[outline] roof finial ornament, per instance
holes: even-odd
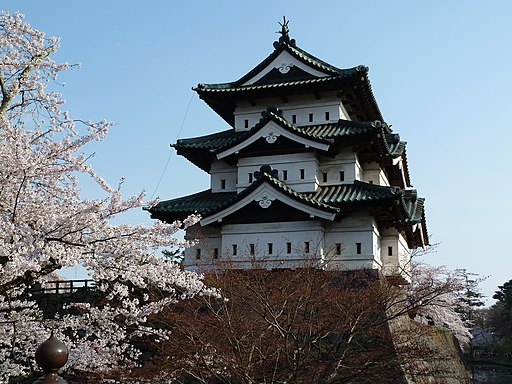
[[[278,41],[274,42],[274,48],[278,48],[281,44],[285,43],[291,45],[291,46],[295,46],[295,39],[290,39],[289,34],[289,29],[288,25],[290,20],[286,20],[285,16],[283,14],[283,22],[278,24],[281,26],[281,30],[276,32],[276,33],[280,33],[281,35]]]

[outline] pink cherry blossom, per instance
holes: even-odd
[[[193,225],[199,218],[191,217],[181,223],[165,224],[156,220],[152,226],[112,225],[112,218],[130,209],[140,209],[145,203],[143,194],[126,198],[122,197],[119,189],[113,188],[93,170],[83,146],[94,141],[102,141],[112,123],[105,120],[95,122],[74,118],[64,109],[64,101],[60,93],[53,91],[59,72],[78,66],[53,61],[52,55],[59,47],[59,40],[32,28],[21,14],[2,13],[0,17],[0,380],[27,374],[34,366],[34,350],[53,330],[72,349],[68,365],[77,369],[101,371],[135,364],[140,353],[129,340],[139,335],[150,334],[154,337],[169,337],[164,331],[153,329],[147,324],[148,316],[181,299],[212,292],[206,288],[197,274],[181,270],[176,263],[159,256],[163,247],[183,247],[187,242],[177,240],[175,234],[179,227]],[[31,285],[52,280],[61,267],[73,267],[82,265],[95,281],[99,292],[109,300],[96,307],[86,304],[75,304],[75,310],[46,320],[31,295],[25,294]],[[81,198],[77,179],[79,175],[89,176],[102,188],[104,195],[95,199]],[[144,293],[135,297],[135,291]]]

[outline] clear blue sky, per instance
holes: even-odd
[[[112,184],[125,175],[124,194],[129,195],[145,189],[149,196],[153,194],[169,156],[169,144],[179,137],[192,137],[226,129],[225,122],[196,97],[190,88],[201,82],[212,83],[236,80],[269,54],[283,15],[290,20],[290,34],[301,48],[338,67],[369,66],[373,90],[385,120],[408,142],[407,151],[412,183],[426,200],[428,230],[432,241],[441,243],[437,252],[426,259],[429,263],[465,269],[491,277],[482,285],[485,294],[491,296],[498,286],[512,278],[512,255],[507,242],[512,237],[510,219],[512,212],[510,154],[512,127],[507,114],[512,108],[511,1],[339,1],[179,1],[69,1],[65,0],[25,1],[3,0],[0,9],[22,12],[34,27],[61,38],[60,60],[82,63],[82,69],[64,74],[60,80],[66,83],[62,90],[73,116],[88,119],[106,118],[117,122],[106,142],[88,149],[97,152],[92,164]],[[209,188],[209,176],[174,154],[155,195],[164,200]],[[128,220],[148,222],[147,214],[141,211],[132,214]],[[85,183],[84,194],[92,194]]]

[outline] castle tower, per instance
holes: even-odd
[[[217,261],[229,259],[235,267],[243,268],[256,259],[273,268],[300,267],[306,261],[322,268],[371,269],[380,271],[385,275],[402,274],[406,279],[411,250],[429,244],[424,211],[424,201],[411,186],[406,155],[406,146],[384,121],[371,89],[366,66],[344,69],[334,67],[298,47],[289,36],[288,25],[284,20],[279,41],[274,42],[274,52],[237,81],[220,84],[200,84],[193,90],[228,124],[226,130],[205,136],[178,140],[173,146],[179,154],[210,175],[211,187],[195,194],[162,202],[149,209],[152,218],[171,223],[194,213],[201,215],[201,221],[187,230],[186,238],[199,240],[197,244],[185,251],[185,267],[208,268]]]

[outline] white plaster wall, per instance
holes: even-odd
[[[237,177],[237,170],[236,166],[231,166],[223,161],[216,160],[211,164],[210,176],[210,186],[213,192],[231,192],[236,191]],[[222,188],[222,180],[225,180],[225,189]]]
[[[395,228],[388,227],[381,230],[382,236],[381,244],[382,242],[382,257],[384,264],[383,273],[386,275],[400,274],[405,277],[409,276],[410,270],[410,256],[411,252],[403,235]],[[388,255],[388,247],[392,247],[392,255]]]
[[[187,239],[198,238],[198,243],[185,251],[185,267],[190,268],[194,267],[203,268],[208,268],[217,261],[213,259],[215,247],[219,250],[219,262],[228,261],[234,268],[243,268],[254,266],[254,262],[269,268],[294,268],[314,265],[318,267],[345,269],[382,269],[380,235],[374,219],[366,213],[360,213],[346,218],[339,222],[327,222],[315,221],[225,225],[220,229],[209,226],[205,227],[194,226],[187,232]],[[336,243],[341,244],[341,255],[336,254]],[[250,243],[255,245],[255,255],[250,255]],[[237,255],[232,254],[232,245],[237,244]],[[268,253],[268,243],[272,243],[273,253]],[[309,253],[305,252],[305,242],[309,242]],[[361,254],[357,253],[357,243],[361,243]],[[201,258],[197,259],[197,248],[201,248]],[[287,253],[287,243],[291,243],[291,252]]]
[[[319,166],[317,176],[317,181],[319,185],[329,185],[350,184],[354,182],[354,180],[360,180],[360,176],[362,172],[357,156],[352,150],[351,148],[346,147],[341,149],[339,153],[333,158],[319,155],[318,158]],[[339,171],[344,171],[344,181],[340,181]],[[323,172],[327,173],[327,182],[323,182]]]
[[[205,227],[201,227],[199,223],[188,228],[186,232],[185,239],[191,241],[197,241],[194,245],[185,249],[184,265],[186,268],[199,267],[206,265],[211,265],[215,260],[215,249],[217,249],[220,259],[222,247],[222,238],[220,230],[220,227],[209,226]],[[197,260],[197,249],[201,249],[201,258]]]
[[[225,225],[222,229],[222,248],[224,257],[230,257],[232,262],[244,262],[253,258],[263,262],[279,263],[279,267],[287,267],[300,261],[308,262],[312,259],[321,259],[324,247],[324,227],[318,220],[308,222],[292,222]],[[232,255],[232,244],[237,244],[237,255]],[[250,255],[250,244],[255,244],[255,255]],[[268,248],[268,243],[272,243],[273,252],[269,255]],[[291,252],[287,253],[287,243],[291,243]],[[305,242],[309,242],[309,252],[306,252]]]
[[[390,185],[386,174],[384,170],[380,166],[377,162],[372,162],[370,163],[363,163],[362,165],[363,175],[362,180],[368,183],[385,186],[389,186]]]
[[[242,131],[250,129],[259,122],[262,116],[261,114],[268,106],[275,106],[283,111],[283,116],[289,123],[293,123],[293,115],[297,116],[294,125],[309,125],[331,122],[336,122],[340,119],[350,120],[343,105],[333,92],[332,93],[322,94],[322,98],[318,100],[314,95],[300,96],[294,96],[287,103],[278,98],[267,98],[259,100],[255,106],[242,102],[238,103],[234,113],[235,121],[235,131]],[[313,122],[309,122],[309,114],[313,113]],[[326,112],[329,112],[329,119],[326,119]]]
[[[340,268],[355,269],[360,268],[369,269],[380,269],[382,265],[380,253],[380,236],[374,219],[369,215],[365,213],[358,213],[343,219],[339,222],[326,225],[326,230],[325,243],[326,247],[325,256],[326,264],[331,268]],[[341,244],[341,254],[336,254],[336,244]],[[361,243],[361,253],[357,254],[357,243]]]
[[[253,174],[253,181],[255,180],[254,176],[254,172],[259,171],[261,166],[269,164],[274,169],[278,171],[278,178],[293,189],[300,192],[311,192],[316,190],[317,185],[316,178],[318,171],[318,160],[313,153],[303,153],[301,154],[296,154],[268,156],[241,158],[238,163],[238,178],[237,191],[239,192],[246,188],[250,185],[249,173]],[[300,169],[304,169],[304,179],[300,179]],[[287,170],[287,180],[283,180],[283,171]]]

